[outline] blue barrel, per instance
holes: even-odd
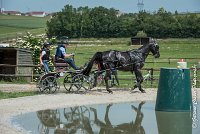
[[[159,83],[158,88],[156,102],[155,110],[158,111],[172,111],[179,112],[184,111],[182,112],[187,112],[192,110],[192,97],[191,88],[190,73],[190,69],[186,68],[183,69],[179,68],[161,68],[160,73]]]

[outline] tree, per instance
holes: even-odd
[[[56,36],[66,36],[75,37],[77,36],[79,31],[78,30],[77,24],[79,19],[77,16],[77,14],[76,9],[69,5],[66,5],[62,11],[54,15],[51,20],[47,22],[47,34],[49,37]]]
[[[117,10],[113,9],[114,8],[109,9],[105,8],[100,6],[101,7],[96,7],[92,9],[90,13],[91,23],[91,30],[93,37],[115,37],[119,29],[118,30],[117,24],[118,26]]]
[[[178,14],[177,10],[174,14],[168,12],[163,8],[159,8],[158,12],[150,13],[146,12],[145,10],[140,12],[136,14],[130,13],[121,13],[117,10],[113,8],[109,9],[101,6],[92,8],[84,7],[74,8],[70,5],[66,5],[62,11],[57,13],[53,15],[52,19],[47,22],[47,33],[48,37],[57,36],[67,36],[72,38],[87,37],[93,37],[98,38],[105,37],[103,38],[116,37],[127,37],[134,36],[140,31],[146,32],[147,36],[158,38],[165,38],[169,37],[173,38],[188,37],[200,37],[200,25],[199,21],[200,17],[195,14]]]

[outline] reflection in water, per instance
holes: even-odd
[[[79,106],[67,108],[58,109],[54,110],[42,110],[35,113],[30,113],[22,115],[15,117],[14,122],[21,125],[25,130],[30,132],[33,134],[125,134],[187,134],[197,134],[200,128],[192,129],[192,117],[191,113],[177,112],[166,112],[154,111],[155,107],[155,103],[143,102],[138,103],[136,102],[129,103],[107,104],[84,106]]]
[[[144,103],[145,102],[141,102],[138,107],[138,108],[133,105],[131,106],[133,110],[137,113],[135,120],[128,123],[123,123],[115,126],[111,124],[111,122],[108,115],[109,115],[109,111],[112,104],[107,105],[106,110],[105,116],[104,118],[105,124],[104,122],[99,120],[98,117],[97,110],[93,108],[90,108],[92,112],[93,111],[95,119],[94,122],[96,125],[100,127],[100,134],[109,134],[126,133],[143,134],[145,134],[144,128],[141,125],[143,117],[143,113],[141,111],[142,106]]]
[[[38,127],[41,133],[47,133],[49,132],[49,128],[54,128],[59,125],[60,121],[60,115],[58,110],[40,110],[42,111],[38,111],[37,114],[38,117],[41,122],[41,125]]]
[[[67,122],[62,122],[61,117],[60,119],[61,113],[57,110],[42,110],[37,112],[38,118],[40,119],[41,123],[41,127],[37,127],[40,129],[38,131],[41,133],[49,134],[49,128],[54,128],[55,131],[53,132],[56,134],[73,134],[78,132],[78,130],[81,130],[88,134],[92,133],[92,129],[90,123],[89,116],[89,111],[87,107],[83,106],[78,106],[76,107],[65,108],[63,112],[65,118]]]
[[[136,118],[129,122],[116,125],[112,125],[111,121],[109,117],[109,112],[110,108],[115,104],[108,104],[106,107],[106,111],[104,117],[104,121],[102,121],[98,118],[98,114],[97,110],[93,107],[79,106],[75,107],[65,108],[63,112],[65,118],[67,122],[63,122],[60,118],[61,114],[58,110],[42,110],[37,112],[37,115],[41,123],[38,128],[40,133],[43,133],[48,134],[50,128],[54,128],[54,133],[57,134],[70,134],[81,133],[92,134],[98,129],[99,130],[98,134],[109,134],[128,133],[141,134],[145,134],[144,128],[143,128],[141,124],[144,116],[142,112],[141,111],[142,105],[146,102],[142,102],[138,105],[138,107],[133,106],[135,105],[131,105],[132,111],[137,113],[136,114]],[[92,120],[90,120],[90,115],[92,112],[94,119],[93,123],[92,124]],[[95,128],[96,130],[93,130],[92,125],[95,125],[94,124],[99,128]]]
[[[156,116],[158,128],[159,134],[192,134],[192,116],[191,112],[170,112],[156,111]]]

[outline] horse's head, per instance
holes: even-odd
[[[159,58],[160,57],[159,46],[155,40],[153,39],[151,40],[149,46],[150,44],[150,50],[154,56],[155,58]]]

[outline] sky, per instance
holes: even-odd
[[[83,7],[87,6],[91,8],[97,7],[99,6],[103,6],[107,8],[114,8],[121,11],[121,12],[128,13],[134,13],[138,12],[138,8],[137,6],[138,0],[0,0],[0,6],[4,8],[7,11],[11,11],[11,10],[23,12],[38,11],[44,11],[48,13],[61,11],[64,7],[64,6],[69,4],[76,8],[81,6]],[[162,7],[166,10],[171,12],[175,12],[176,10],[179,12],[191,12],[200,11],[200,0],[140,0],[138,1],[143,1],[144,7],[143,9],[147,11],[152,12],[156,11],[161,7]]]

